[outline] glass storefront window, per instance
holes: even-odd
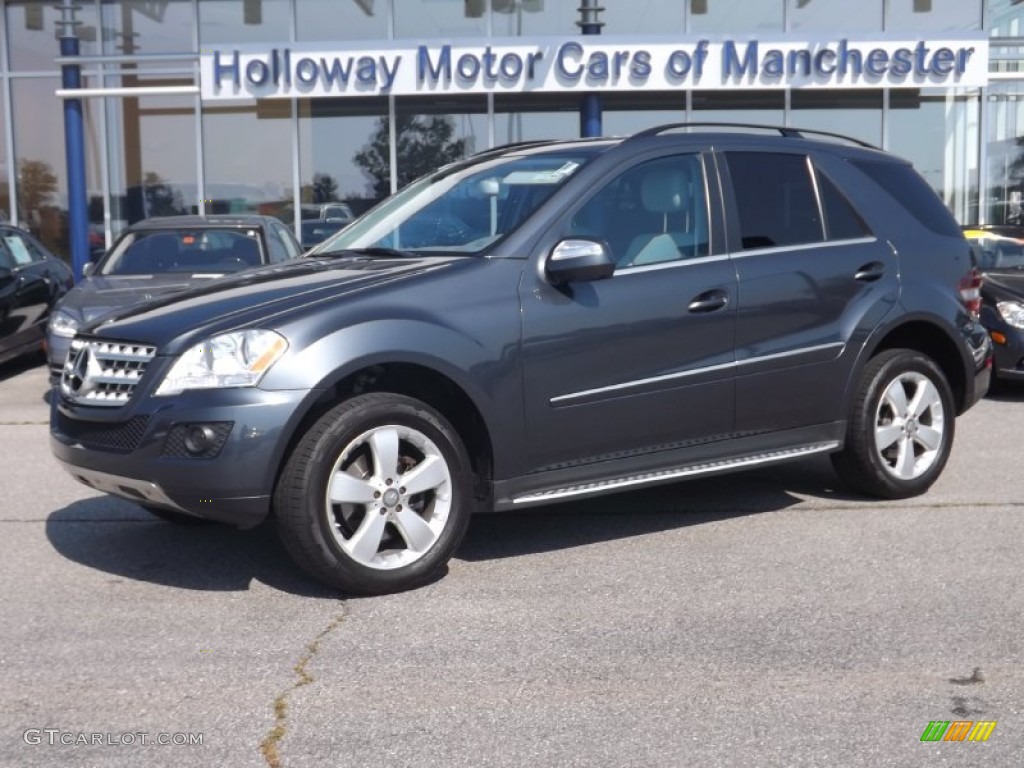
[[[580,133],[579,98],[560,94],[525,94],[518,96],[496,95],[494,99],[494,130],[496,146],[521,141],[579,137]]]
[[[892,89],[890,96],[890,110],[888,118],[888,150],[910,161],[937,193],[961,224],[977,223],[978,219],[978,175],[979,161],[978,123],[980,111],[980,99],[977,91],[933,89]]]
[[[916,34],[943,31],[976,30],[982,28],[982,3],[988,0],[885,0],[885,29],[894,32],[912,32]]]
[[[883,5],[877,0],[866,2],[850,2],[850,0],[787,0],[787,24],[791,32],[831,32],[845,36],[852,32],[881,32],[883,25]]]
[[[467,0],[463,2],[443,0],[401,0],[395,6],[394,28],[396,39],[409,38],[415,39],[432,38],[466,38],[483,37],[487,35],[486,0]]]
[[[790,125],[796,128],[804,128],[836,133],[867,142],[879,147],[882,145],[882,91],[878,89],[865,90],[794,90],[791,96],[791,110]]]
[[[5,23],[11,70],[17,71],[57,71],[58,67],[53,58],[59,54],[58,23],[62,14],[50,3],[33,0],[29,2],[19,0],[15,2],[8,2],[5,9]],[[81,55],[94,55],[98,53],[98,26],[95,5],[81,2],[75,17],[81,23],[78,29]]]
[[[183,53],[193,50],[193,20],[191,0],[167,0],[157,3],[140,0],[103,0],[101,11],[103,33],[103,51],[108,54],[157,53]]]
[[[784,93],[780,91],[732,91],[726,92],[694,91],[692,97],[692,122],[717,122],[763,124],[778,126],[784,123]]]
[[[341,220],[361,214],[390,191],[390,162],[386,121],[380,118],[388,112],[387,98],[381,97],[372,99],[309,99],[298,102],[298,117],[300,172],[300,212],[297,220],[293,212],[285,211],[281,217],[288,226],[294,228],[306,247],[313,245],[313,239],[329,234],[328,227],[315,225],[315,221]],[[383,151],[380,167],[371,161],[372,146]],[[330,206],[337,202],[344,206]]]
[[[69,258],[68,219],[68,196],[62,103],[54,97],[54,91],[61,86],[58,78],[29,78],[12,81],[12,98],[17,107],[12,116],[15,152],[16,193],[18,200],[18,224],[28,229],[49,249],[63,258]],[[99,195],[100,187],[100,153],[98,143],[102,139],[96,119],[97,113],[91,100],[84,100],[83,117],[85,138],[86,184],[89,196]],[[96,84],[86,79],[85,87]]]
[[[292,23],[291,19],[292,5],[290,0],[204,0],[198,2],[200,44],[211,44],[264,42],[287,42],[291,37]]]
[[[680,34],[685,32],[685,6],[683,2],[645,3],[642,12],[637,12],[637,4],[628,2],[604,2],[605,11],[599,17],[605,24],[601,34],[619,35],[638,34]],[[572,8],[578,7],[580,3],[571,3]],[[576,32],[574,20],[571,32]],[[575,18],[580,18],[577,11]]]
[[[579,19],[578,7],[580,3],[552,0],[489,0],[493,14],[493,37],[515,37],[537,35],[574,35],[580,32],[575,22]],[[474,0],[467,0],[466,8],[474,5]],[[476,0],[478,5],[484,5],[485,0]],[[606,27],[605,32],[611,34],[612,30]],[[606,20],[605,14],[601,14],[602,20]]]
[[[1024,225],[1024,83],[1008,83],[993,85],[989,92],[987,106],[989,118],[989,128],[987,137],[988,169],[988,188],[986,192],[987,223]]]
[[[203,107],[202,124],[204,148],[205,206],[206,213],[260,213],[279,216],[294,203],[294,185],[292,179],[292,143],[291,102],[283,99],[267,99],[253,103]]]
[[[9,127],[7,122],[6,107],[4,100],[0,99],[0,221],[11,221],[10,179],[11,169],[7,155],[7,147],[6,142],[2,140],[7,134]]]
[[[783,0],[685,0],[689,17],[689,32],[701,34],[707,33],[720,34],[759,33],[779,33],[783,32],[784,16],[784,7]]]
[[[125,226],[148,217],[198,213],[199,199],[196,171],[195,109],[192,99],[179,96],[149,96],[140,98],[107,99],[108,154],[110,169],[110,207],[113,235]],[[133,76],[134,85],[173,85],[182,83]],[[90,215],[90,225],[97,225]]]
[[[685,92],[670,94],[658,94],[664,98],[657,98],[657,109],[652,109],[651,99],[645,97],[641,94],[611,93],[602,95],[603,116],[602,125],[604,136],[626,136],[659,125],[687,121],[686,111]]]
[[[297,40],[302,41],[328,41],[335,43],[340,40],[385,40],[388,36],[388,16],[390,3],[385,0],[306,0],[301,0],[296,4],[297,28]]]
[[[443,165],[468,156],[487,148],[487,103],[483,96],[441,99],[421,97],[398,100],[396,107],[396,134],[397,187],[401,188],[422,175]],[[382,146],[379,142],[372,142],[369,155],[363,153],[357,156],[357,162],[367,170],[376,165],[383,159]],[[378,193],[382,190],[383,173],[369,173],[375,180]],[[378,122],[377,134],[383,137],[387,128],[387,119]]]

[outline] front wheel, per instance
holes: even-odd
[[[846,484],[861,492],[885,498],[905,498],[923,493],[936,481],[949,457],[953,442],[955,422],[955,409],[950,388],[943,373],[929,357],[906,348],[883,351],[869,362],[864,372],[848,422],[844,449],[832,457],[834,467]]]
[[[454,428],[436,411],[418,400],[391,393],[374,393],[355,397],[329,410],[302,437],[287,460],[275,493],[274,504],[282,543],[296,562],[312,576],[349,594],[378,594],[405,590],[427,583],[440,575],[465,534],[473,504],[470,464],[462,443]]]

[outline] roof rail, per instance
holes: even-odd
[[[789,138],[806,138],[805,134],[827,137],[844,141],[863,147],[873,149],[879,149],[876,145],[842,134],[819,130],[795,128],[766,124],[758,124],[723,122],[680,122],[656,126],[636,133],[629,137],[630,140],[645,137],[658,135],[669,130],[684,128],[724,128],[741,128],[772,131],[777,131],[781,136]]]

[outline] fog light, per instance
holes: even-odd
[[[996,331],[991,331],[990,335],[993,341],[998,344],[1003,345],[1007,345],[1007,339],[1005,335],[1001,333]]]
[[[196,455],[200,455],[206,453],[216,441],[217,436],[214,430],[210,426],[204,425],[191,425],[186,430],[184,440],[184,446],[189,453]]]

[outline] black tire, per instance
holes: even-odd
[[[212,524],[212,521],[181,512],[153,506],[145,505],[139,505],[148,512],[161,520],[181,526],[186,527],[191,527]]]
[[[870,495],[892,499],[905,498],[924,493],[940,475],[951,453],[955,429],[955,408],[950,388],[944,374],[930,358],[914,350],[892,349],[880,353],[866,365],[848,420],[844,450],[832,455],[833,465],[843,481],[854,490]],[[917,394],[932,404],[914,417],[909,408],[899,415],[891,397],[885,398],[887,391],[899,401],[901,393],[909,407]],[[886,447],[881,447],[894,435],[899,435]]]
[[[443,416],[429,406],[409,397],[391,393],[372,393],[355,397],[332,408],[311,426],[288,457],[275,490],[274,505],[280,538],[294,561],[311,576],[346,593],[364,595],[390,593],[418,587],[439,577],[464,537],[474,504],[471,466],[460,437]],[[414,478],[408,483],[420,486],[439,478],[429,489],[420,491],[402,484],[402,478]],[[419,537],[418,549],[409,542]],[[395,467],[385,466],[395,457]]]

